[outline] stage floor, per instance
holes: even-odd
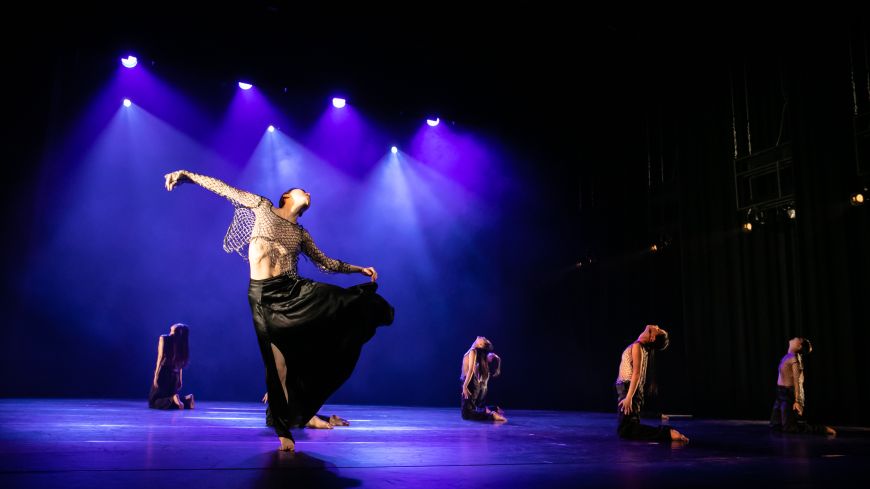
[[[777,435],[769,433],[764,421],[671,420],[671,424],[692,438],[688,445],[667,445],[620,441],[615,435],[615,415],[595,413],[508,410],[509,423],[500,425],[463,421],[456,409],[439,408],[327,405],[321,413],[343,415],[352,425],[329,430],[296,430],[297,453],[279,453],[272,429],[264,427],[264,407],[260,404],[198,401],[196,410],[164,412],[147,409],[145,401],[99,400],[0,399],[0,488],[186,488],[429,487],[455,488],[576,487],[725,487],[781,484],[790,488],[863,484],[870,461],[870,429],[843,429],[837,438]]]

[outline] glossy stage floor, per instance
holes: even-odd
[[[321,413],[342,415],[351,421],[351,426],[332,430],[296,430],[297,454],[278,453],[275,435],[265,426],[262,404],[199,401],[195,410],[167,412],[148,410],[143,401],[95,400],[34,400],[0,399],[0,488],[176,488],[439,487],[443,488],[520,487],[733,487],[737,485],[799,487],[861,485],[870,462],[870,429],[843,429],[837,438],[774,435],[759,421],[671,420],[671,424],[692,438],[688,445],[666,445],[619,441],[614,434],[614,415],[597,413],[538,411],[508,411],[509,423],[501,425],[462,421],[457,409],[327,405]]]

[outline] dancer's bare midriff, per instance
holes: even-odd
[[[282,246],[276,242],[261,238],[257,237],[251,239],[248,251],[248,256],[250,267],[250,278],[256,280],[262,280],[276,277],[283,274],[278,260],[272,262],[277,250],[277,256],[283,256],[287,254],[287,250]]]

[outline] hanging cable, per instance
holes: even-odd
[[[748,72],[745,61],[744,64],[744,94],[745,106],[746,122],[747,144],[748,154],[752,156],[751,135],[749,103],[748,80]]]
[[[662,112],[660,109],[659,114],[659,154],[660,166],[661,182],[664,183],[664,154],[663,127]]]
[[[731,102],[732,124],[733,159],[734,157],[735,161],[738,157],[738,147],[737,138],[736,119],[735,100],[734,91],[733,72],[729,69],[729,79]]]
[[[783,105],[781,113],[779,132],[776,143],[777,148],[781,144],[782,136],[784,128],[785,122],[785,117],[788,106],[788,97],[785,90],[783,72],[782,61],[780,58],[779,67],[779,77],[781,94],[783,101]]]
[[[850,79],[852,91],[853,107],[853,115],[856,116],[858,115],[858,108],[857,89],[855,75],[855,68],[854,64],[853,51],[852,41],[853,40],[849,39],[849,49],[850,71]]]
[[[647,113],[645,128],[646,149],[647,155],[648,182],[648,193],[650,193],[652,184],[651,181],[651,149],[649,121],[649,114]]]

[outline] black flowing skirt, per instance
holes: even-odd
[[[817,424],[810,424],[800,415],[793,408],[796,399],[794,386],[785,386],[777,385],[777,396],[772,410],[770,426],[774,431],[779,431],[789,433],[805,433],[827,435],[827,430],[826,426]]]
[[[156,386],[152,385],[148,400],[149,408],[170,410],[179,408],[173,401],[173,396],[178,395],[182,385],[180,371],[165,363],[159,367],[157,382]],[[190,400],[181,399],[185,406],[189,408]]]
[[[487,413],[487,409],[498,412],[501,409],[497,406],[486,406],[486,398],[488,389],[488,385],[473,379],[469,382],[468,389],[471,395],[467,398],[460,396],[461,417],[466,420],[489,421],[495,420],[492,413]]]
[[[364,344],[373,337],[378,326],[393,324],[394,309],[385,299],[376,293],[377,284],[372,282],[346,288],[305,279],[295,279],[285,275],[263,280],[251,280],[248,294],[258,343],[265,366],[269,408],[276,434],[292,439],[289,429],[304,426],[326,401],[352,374]],[[272,344],[280,351],[286,363],[286,377],[283,387],[272,349]]]

